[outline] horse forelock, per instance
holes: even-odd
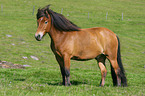
[[[36,13],[37,19],[37,20],[42,17],[44,17],[44,16],[48,18],[48,14],[47,15],[46,10],[48,13],[49,8],[50,5],[47,5],[47,6],[41,9],[39,7],[37,14]]]

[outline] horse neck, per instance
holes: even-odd
[[[54,44],[58,42],[59,40],[59,38],[61,35],[63,33],[54,28],[54,26],[52,26],[50,32],[49,33],[50,39],[51,37],[51,42],[54,42]]]

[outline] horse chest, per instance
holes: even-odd
[[[52,43],[51,46],[51,48],[53,52],[55,55],[60,55],[58,56],[63,57],[63,54],[67,54],[65,53],[70,54],[71,54],[73,50],[71,46],[73,45],[65,43],[58,44]]]

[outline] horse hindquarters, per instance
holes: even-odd
[[[120,42],[118,36],[117,39],[117,46],[118,44],[117,48],[114,48],[116,49],[111,51],[113,52],[110,54],[109,53],[107,58],[109,59],[109,60],[111,64],[111,73],[113,81],[113,85],[115,86],[118,85],[116,86],[121,86],[121,82],[123,85],[123,86],[127,86],[127,82],[126,77],[125,75],[123,66],[121,61],[120,48]],[[113,51],[115,52],[114,54]]]

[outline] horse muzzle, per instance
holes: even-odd
[[[41,41],[41,39],[40,35],[36,35],[38,36],[35,36],[35,38],[37,41]]]
[[[43,33],[42,33],[35,34],[35,37],[37,41],[41,41],[41,40],[43,37]]]

